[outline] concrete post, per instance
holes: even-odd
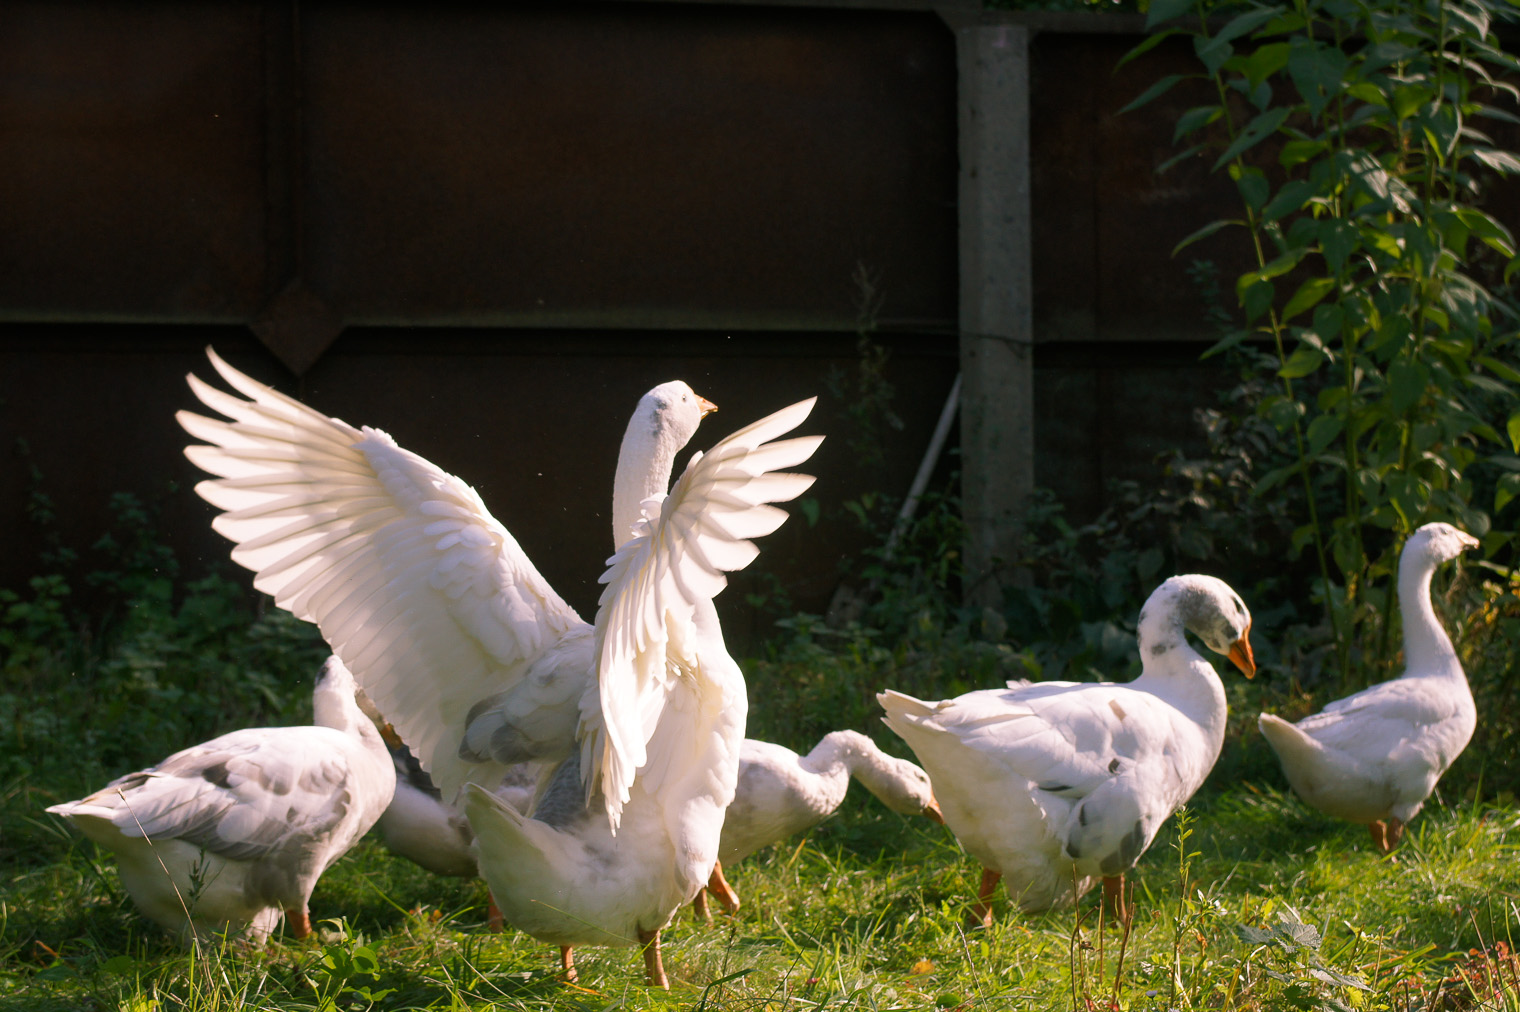
[[[1022,26],[961,23],[949,19],[956,33],[959,71],[959,114],[960,356],[963,379],[961,422],[964,512],[968,528],[965,552],[967,602],[999,607],[1002,586],[1016,577],[1008,564],[1013,560],[1027,499],[1034,487],[1032,376],[1032,318],[1029,114],[1029,31]]]

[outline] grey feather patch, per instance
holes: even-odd
[[[1074,790],[1073,786],[1059,783],[1037,784],[1038,789],[1050,793],[1061,795],[1065,794]]]
[[[1118,772],[1121,767],[1121,761],[1117,756],[1110,761],[1107,767],[1109,773],[1113,774]]]
[[[1171,648],[1171,644],[1165,642],[1161,642],[1152,646],[1150,650],[1151,654],[1158,657],[1167,653]]]
[[[231,785],[227,766],[225,762],[217,762],[205,768],[201,772],[202,778],[220,788],[229,789]]]
[[[554,828],[564,830],[568,827],[605,810],[599,793],[588,804],[582,782],[580,753],[576,751],[555,769],[536,804],[531,817]]]
[[[1119,842],[1117,849],[1100,861],[1100,868],[1105,875],[1111,876],[1119,874],[1132,867],[1143,851],[1146,842],[1142,822],[1137,821],[1129,832]]]

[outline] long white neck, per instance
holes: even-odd
[[[1427,552],[1407,552],[1401,556],[1398,583],[1398,598],[1402,620],[1406,676],[1455,675],[1463,678],[1462,669],[1450,640],[1435,613],[1430,596],[1430,584],[1438,562]]]
[[[860,733],[851,731],[836,731],[825,736],[799,763],[802,768],[818,778],[820,792],[829,796],[835,806],[841,801],[848,788],[849,779],[856,768],[866,762],[866,750],[877,751],[868,738]]]
[[[361,740],[370,751],[386,756],[386,763],[390,762],[388,751],[373,721],[362,711],[355,698],[355,685],[350,674],[346,670],[323,676],[313,692],[313,724],[338,730]],[[337,663],[336,658],[328,663]]]
[[[619,548],[632,537],[633,526],[641,518],[641,502],[652,496],[663,496],[667,494],[675,456],[682,447],[673,434],[640,412],[631,419],[621,444],[614,484],[612,511],[614,546]]]
[[[1190,608],[1198,605],[1188,597],[1198,592],[1186,585],[1169,581],[1148,599],[1142,610],[1137,629],[1137,636],[1143,672],[1132,684],[1165,700],[1221,741],[1228,712],[1222,684],[1214,667],[1193,648],[1185,636],[1185,616]]]

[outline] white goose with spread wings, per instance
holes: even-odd
[[[1468,743],[1476,725],[1476,709],[1461,663],[1431,604],[1430,582],[1437,567],[1479,544],[1478,540],[1447,523],[1424,524],[1409,537],[1400,555],[1397,591],[1403,625],[1405,672],[1399,677],[1330,703],[1323,711],[1292,723],[1270,714],[1260,714],[1258,725],[1278,756],[1289,783],[1304,802],[1334,817],[1368,824],[1376,847],[1385,854],[1398,844],[1404,827],[1421,809],[1439,779]]]
[[[1002,876],[1011,900],[1031,912],[1076,899],[1102,876],[1108,897],[1122,910],[1122,876],[1147,849],[1162,823],[1200,787],[1221,751],[1227,713],[1224,689],[1213,667],[1186,642],[1184,627],[1250,675],[1255,671],[1249,640],[1250,615],[1239,598],[1222,580],[1188,574],[1166,580],[1143,605],[1137,630],[1143,672],[1130,683],[1020,682],[931,704],[891,690],[879,695],[887,724],[908,743],[930,775],[946,823],[985,870],[973,920],[990,924],[990,897]]]
[[[46,811],[65,817],[86,836],[116,854],[123,884],[145,916],[185,939],[237,934],[261,944],[286,915],[290,932],[299,939],[311,931],[307,903],[319,876],[372,826],[391,800],[395,777],[391,759],[375,727],[355,703],[355,684],[340,664],[324,667],[314,694],[314,726],[254,728],[235,731],[177,753],[150,768],[122,777],[82,800],[51,806]]]
[[[808,459],[821,437],[775,440],[802,422],[814,402],[801,402],[742,429],[691,461],[667,498],[645,501],[644,533],[622,547],[612,561],[594,629],[549,587],[508,532],[488,513],[474,491],[373,428],[355,429],[252,380],[212,356],[213,366],[246,400],[190,379],[196,395],[232,423],[179,413],[187,432],[213,445],[186,448],[191,461],[221,478],[199,484],[196,491],[223,511],[213,526],[236,543],[233,559],[256,572],[255,585],[299,617],[313,621],[449,798],[462,789],[479,845],[481,869],[509,922],[562,947],[587,942],[645,945],[652,977],[659,980],[658,931],[706,880],[716,856],[723,811],[732,796],[745,711],[743,677],[724,649],[711,599],[759,551],[746,539],[772,532],[787,516],[767,503],[793,499],[813,480],[776,471]],[[475,784],[496,784],[511,762],[550,758],[569,741],[580,742],[538,803],[539,818],[525,819]],[[581,810],[568,811],[569,783],[580,793]],[[588,689],[567,702],[568,685]]]

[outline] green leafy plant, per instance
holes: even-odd
[[[1331,627],[1342,683],[1388,665],[1394,648],[1392,579],[1403,539],[1422,522],[1443,517],[1482,537],[1489,556],[1514,543],[1491,522],[1520,492],[1520,372],[1511,364],[1520,337],[1513,305],[1499,289],[1520,267],[1511,230],[1481,207],[1488,177],[1520,170],[1520,160],[1482,133],[1483,123],[1516,118],[1497,104],[1520,94],[1504,77],[1520,67],[1493,39],[1494,6],[1486,0],[1407,3],[1390,0],[1292,0],[1286,3],[1155,0],[1148,10],[1152,34],[1127,60],[1175,36],[1190,37],[1202,69],[1161,79],[1129,106],[1141,106],[1190,78],[1209,97],[1180,116],[1175,137],[1190,144],[1170,163],[1205,156],[1236,183],[1243,217],[1208,222],[1180,243],[1177,249],[1227,228],[1242,229],[1257,265],[1235,281],[1242,322],[1210,351],[1241,347],[1277,385],[1257,409],[1293,445],[1292,459],[1256,480],[1257,496],[1292,481],[1302,485],[1307,518],[1293,533],[1294,549],[1312,548],[1318,571],[1315,592]]]

